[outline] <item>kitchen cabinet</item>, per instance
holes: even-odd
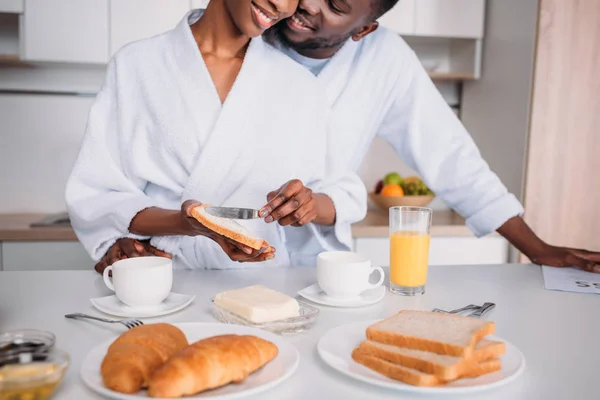
[[[600,70],[600,1],[558,1],[541,0],[534,53],[531,59],[535,60],[531,82],[526,82],[533,88],[527,142],[524,191],[525,219],[539,236],[547,242],[558,245],[600,251],[600,188],[598,176],[600,169],[600,120],[598,92],[600,88],[599,74]],[[513,60],[508,60],[507,66],[514,64]],[[523,255],[521,261],[527,261]]]
[[[24,8],[24,0],[0,0],[0,13],[22,13]]]
[[[466,237],[437,237],[433,236],[430,243],[429,265],[473,265],[500,264],[508,262],[509,246],[507,241],[500,236],[492,236],[484,238]],[[376,265],[385,266],[389,265],[389,238],[356,238],[354,251],[366,256]]]
[[[2,269],[5,271],[46,270],[93,270],[95,264],[83,247],[79,242],[72,241],[58,242],[5,242],[1,243]]]
[[[24,20],[21,40],[22,44],[22,59],[29,61],[40,61],[74,63],[106,63],[108,59],[108,0],[27,0],[23,16]]]
[[[481,39],[484,35],[485,9],[485,0],[418,0],[414,2],[414,35],[421,36],[426,36]]]
[[[175,27],[183,17],[190,9],[191,5],[190,0],[112,0],[110,3],[110,51],[111,56],[123,46],[134,41],[150,37],[167,31]]]
[[[416,0],[400,0],[394,7],[378,20],[381,25],[401,35],[413,35],[415,28],[415,4]]]

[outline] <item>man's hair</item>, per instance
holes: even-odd
[[[373,20],[376,20],[390,10],[397,4],[399,0],[372,0],[372,11],[371,16]]]

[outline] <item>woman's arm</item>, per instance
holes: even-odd
[[[185,225],[181,210],[171,210],[154,207],[150,207],[140,212],[133,218],[129,227],[129,231],[134,234],[144,236],[177,236],[182,235],[192,236],[193,234],[189,228]],[[203,231],[197,234],[203,235]]]

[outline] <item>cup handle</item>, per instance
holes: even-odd
[[[103,270],[103,279],[105,284],[108,288],[114,292],[115,290],[114,286],[109,276],[109,272],[113,270],[113,266],[109,266]]]
[[[373,289],[378,287],[382,285],[385,279],[385,274],[383,269],[381,268],[383,267],[376,266],[372,266],[372,268],[374,271],[378,271],[380,275],[380,278],[376,284],[369,284],[369,289]]]

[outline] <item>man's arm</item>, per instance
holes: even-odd
[[[533,262],[551,266],[576,266],[588,271],[599,272],[600,253],[593,253],[588,251],[554,246],[547,244],[536,235],[521,217],[524,211],[518,199],[510,193],[482,157],[476,145],[460,121],[443,98],[412,51],[408,47],[396,46],[405,49],[402,58],[405,68],[396,68],[404,72],[397,75],[394,91],[396,97],[378,132],[380,136],[391,144],[399,155],[409,166],[420,174],[427,185],[453,209],[466,218],[467,225],[478,237],[497,231]]]
[[[535,264],[563,267],[572,266],[578,267],[589,272],[600,273],[600,253],[583,250],[552,246],[546,243],[539,238],[521,217],[515,217],[510,219],[499,228],[498,232],[503,236]]]

